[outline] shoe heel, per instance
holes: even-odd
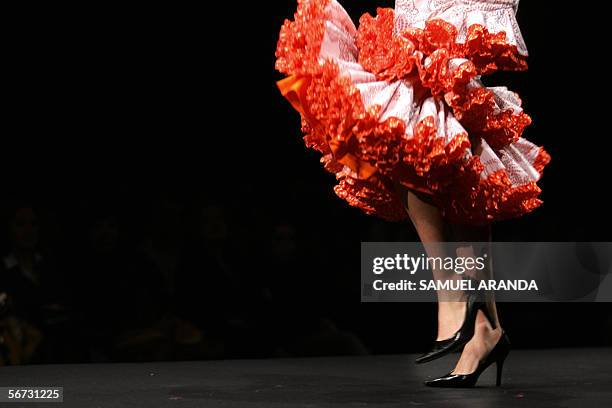
[[[504,359],[500,360],[499,359],[496,363],[497,372],[496,377],[496,386],[499,387],[501,386],[502,382],[502,373],[504,361]]]

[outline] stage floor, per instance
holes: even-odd
[[[64,388],[64,403],[0,403],[2,407],[45,407],[60,406],[64,408],[131,407],[193,407],[204,408],[227,407],[413,407],[539,407],[612,407],[612,349],[590,349],[514,350],[506,360],[503,387],[494,387],[495,367],[490,367],[482,376],[476,389],[433,389],[422,386],[423,379],[446,373],[457,355],[420,366],[413,365],[414,355],[390,355],[382,356],[190,362],[6,367],[0,369],[0,386],[60,386]]]

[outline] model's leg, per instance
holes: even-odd
[[[429,245],[427,244],[453,241],[451,227],[442,217],[438,208],[428,202],[426,198],[410,191],[404,190],[402,195],[405,199],[404,204],[429,257],[454,257],[456,254],[444,253],[440,245]],[[455,293],[444,293],[438,292],[438,327],[437,340],[442,340],[451,337],[462,325],[465,319],[466,303]],[[433,274],[435,280],[461,279],[461,277],[452,272],[433,269]]]
[[[496,329],[493,329],[490,323],[480,310],[477,316],[475,331],[472,339],[466,344],[459,360],[453,372],[457,374],[467,374],[475,371],[479,363],[492,349],[500,338],[502,332],[494,298],[491,294],[488,300],[488,307],[495,322]],[[484,227],[458,226],[454,225],[452,229],[454,240],[467,243],[472,242],[485,242],[490,243],[490,230],[489,226]],[[487,267],[482,271],[475,272],[473,276],[477,279],[488,279],[492,278],[492,261],[490,247],[489,245],[487,261]],[[458,248],[458,256],[472,257],[477,256],[473,246],[468,244],[462,245]]]

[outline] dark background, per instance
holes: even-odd
[[[28,322],[37,350],[13,363],[44,362],[256,357],[335,354],[416,352],[425,348],[435,335],[435,305],[425,304],[360,304],[359,254],[361,241],[408,241],[418,239],[409,223],[385,223],[349,207],[332,192],[334,178],[320,167],[317,154],[303,147],[298,117],[275,88],[274,54],[279,27],[295,11],[295,0],[207,5],[205,9],[167,6],[32,9],[16,14],[5,55],[7,68],[2,156],[2,254],[8,256],[16,251],[16,239],[38,257],[36,267],[42,283],[35,287],[22,284],[3,309],[3,320],[15,317]],[[530,52],[528,73],[500,73],[486,79],[487,85],[505,85],[518,92],[534,122],[524,136],[545,147],[553,158],[541,183],[545,204],[529,216],[494,225],[494,240],[543,241],[610,241],[608,192],[610,169],[608,93],[610,76],[607,61],[610,38],[598,16],[579,8],[523,0],[517,16]],[[612,309],[609,304],[501,304],[501,319],[517,347],[587,346],[612,344]],[[394,6],[390,1],[346,1],[342,3],[357,21],[362,12],[374,13],[377,6]],[[10,272],[2,271],[0,288],[8,286]],[[2,363],[11,361],[5,349]]]

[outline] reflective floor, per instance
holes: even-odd
[[[552,350],[514,350],[506,360],[503,387],[494,387],[494,366],[489,368],[481,377],[477,388],[458,390],[425,388],[421,381],[448,372],[457,354],[420,366],[413,365],[414,355],[257,360],[238,360],[166,363],[37,366],[8,367],[0,368],[0,386],[64,386],[64,402],[56,404],[21,403],[0,403],[2,407],[46,407],[59,406],[63,408],[128,407],[196,407],[200,408],[231,407],[451,407],[539,407],[578,407],[583,408],[612,406],[612,349],[556,349]]]

